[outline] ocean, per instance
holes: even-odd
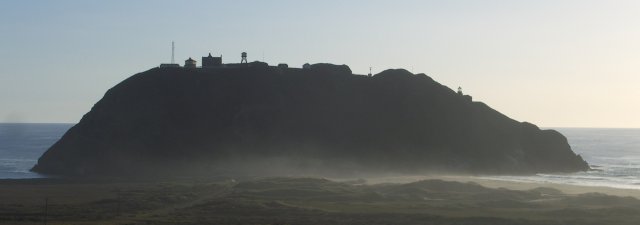
[[[629,189],[640,189],[640,129],[620,129],[598,128],[553,128],[566,136],[574,152],[581,155],[585,161],[587,161],[593,170],[591,171],[566,174],[538,174],[534,176],[494,176],[484,177],[487,179],[539,183],[553,183],[568,184],[584,186],[598,186]]]
[[[0,123],[0,179],[14,179],[39,178],[44,176],[29,171],[37,162],[38,158],[68,130],[74,124],[40,124],[18,123]]]
[[[546,182],[587,186],[599,186],[632,189],[640,189],[640,129],[609,129],[587,128],[553,128],[559,131],[567,137],[572,148],[576,153],[581,155],[595,170],[568,174],[539,174],[532,176],[492,176],[484,177],[487,179],[517,181],[522,182],[542,183]],[[29,171],[37,162],[38,158],[68,130],[74,124],[18,124],[0,123],[0,179],[17,179],[40,178],[44,176]]]

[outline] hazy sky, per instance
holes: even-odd
[[[209,1],[86,1],[54,1],[4,0],[0,3],[0,122],[77,122],[108,89],[129,76],[170,61],[170,42],[176,41],[176,60],[181,63],[188,57],[200,58],[210,52],[214,55],[223,55],[223,62],[239,62],[242,50],[249,52],[249,61],[263,60],[271,64],[284,62],[297,67],[305,63],[326,62],[349,65],[354,72],[365,74],[371,65],[375,73],[388,68],[405,68],[415,73],[425,73],[453,89],[461,85],[466,93],[517,120],[531,122],[546,127],[640,127],[640,5],[640,1],[518,1],[514,0],[496,1],[370,1]]]

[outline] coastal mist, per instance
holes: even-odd
[[[640,129],[617,129],[595,128],[555,128],[566,136],[573,150],[587,161],[593,169],[588,171],[565,174],[560,173],[556,174],[538,174],[534,176],[488,176],[489,179],[518,181],[535,183],[544,182],[571,184],[585,186],[598,186],[631,189],[640,189]]]
[[[640,1],[365,1],[283,1],[93,1],[71,0],[45,1],[0,1],[0,225],[468,225],[640,225],[640,87],[640,12]]]
[[[589,162],[593,170],[573,173],[541,174],[529,176],[480,176],[485,179],[508,180],[527,182],[547,182],[591,186],[598,186],[636,189],[640,189],[640,129],[573,128],[554,128],[566,136],[573,150]],[[0,179],[17,179],[45,177],[45,176],[29,171],[36,163],[39,157],[69,129],[73,124],[6,124],[0,124]],[[257,166],[268,167],[270,163],[280,163],[294,167],[295,163],[282,158],[278,159],[274,158],[265,162],[255,162]],[[283,167],[272,170],[285,174],[292,173]],[[320,167],[321,162],[317,161],[309,163]],[[380,177],[392,177],[392,174],[384,174]],[[368,174],[375,178],[373,174]],[[356,179],[361,177],[351,177]]]
[[[585,221],[601,225],[635,225],[640,218],[634,211],[640,204],[638,193],[622,191],[618,188],[638,189],[638,147],[640,130],[598,129],[558,129],[568,137],[574,151],[584,157],[596,170],[584,172],[509,176],[477,176],[427,173],[407,175],[396,173],[369,173],[352,176],[354,168],[344,164],[334,169],[346,171],[333,177],[287,175],[301,172],[314,173],[309,166],[337,166],[314,161],[294,161],[284,158],[244,160],[246,169],[233,162],[221,163],[212,174],[189,177],[187,171],[181,171],[182,177],[140,177],[134,178],[89,176],[81,177],[48,177],[29,171],[43,152],[69,129],[72,124],[0,124],[0,159],[0,224],[57,224],[62,221],[66,224],[102,224],[107,221],[111,224],[151,224],[156,225],[179,224],[193,225],[208,224],[267,224],[277,221],[295,224],[422,224],[426,221],[432,224],[466,224],[553,225],[560,221],[570,224],[581,224]],[[276,176],[246,176],[247,173],[261,168]],[[233,176],[235,172],[244,170],[244,176]],[[603,186],[617,189],[596,189],[592,186]],[[221,174],[219,169],[226,166],[227,175]],[[574,186],[585,188],[576,193]]]

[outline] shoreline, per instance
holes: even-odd
[[[589,193],[599,193],[624,197],[628,196],[640,199],[640,189],[630,189],[602,186],[592,186],[569,184],[565,184],[549,182],[534,182],[495,179],[490,177],[457,175],[426,175],[422,176],[394,176],[375,178],[364,178],[367,184],[394,183],[408,183],[423,180],[437,180],[452,181],[464,183],[472,182],[490,188],[503,188],[513,190],[528,190],[540,187],[556,189],[570,195],[575,195]]]

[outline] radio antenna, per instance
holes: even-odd
[[[172,47],[171,62],[173,64],[175,64],[174,56],[175,50],[175,45],[173,40],[172,43]]]

